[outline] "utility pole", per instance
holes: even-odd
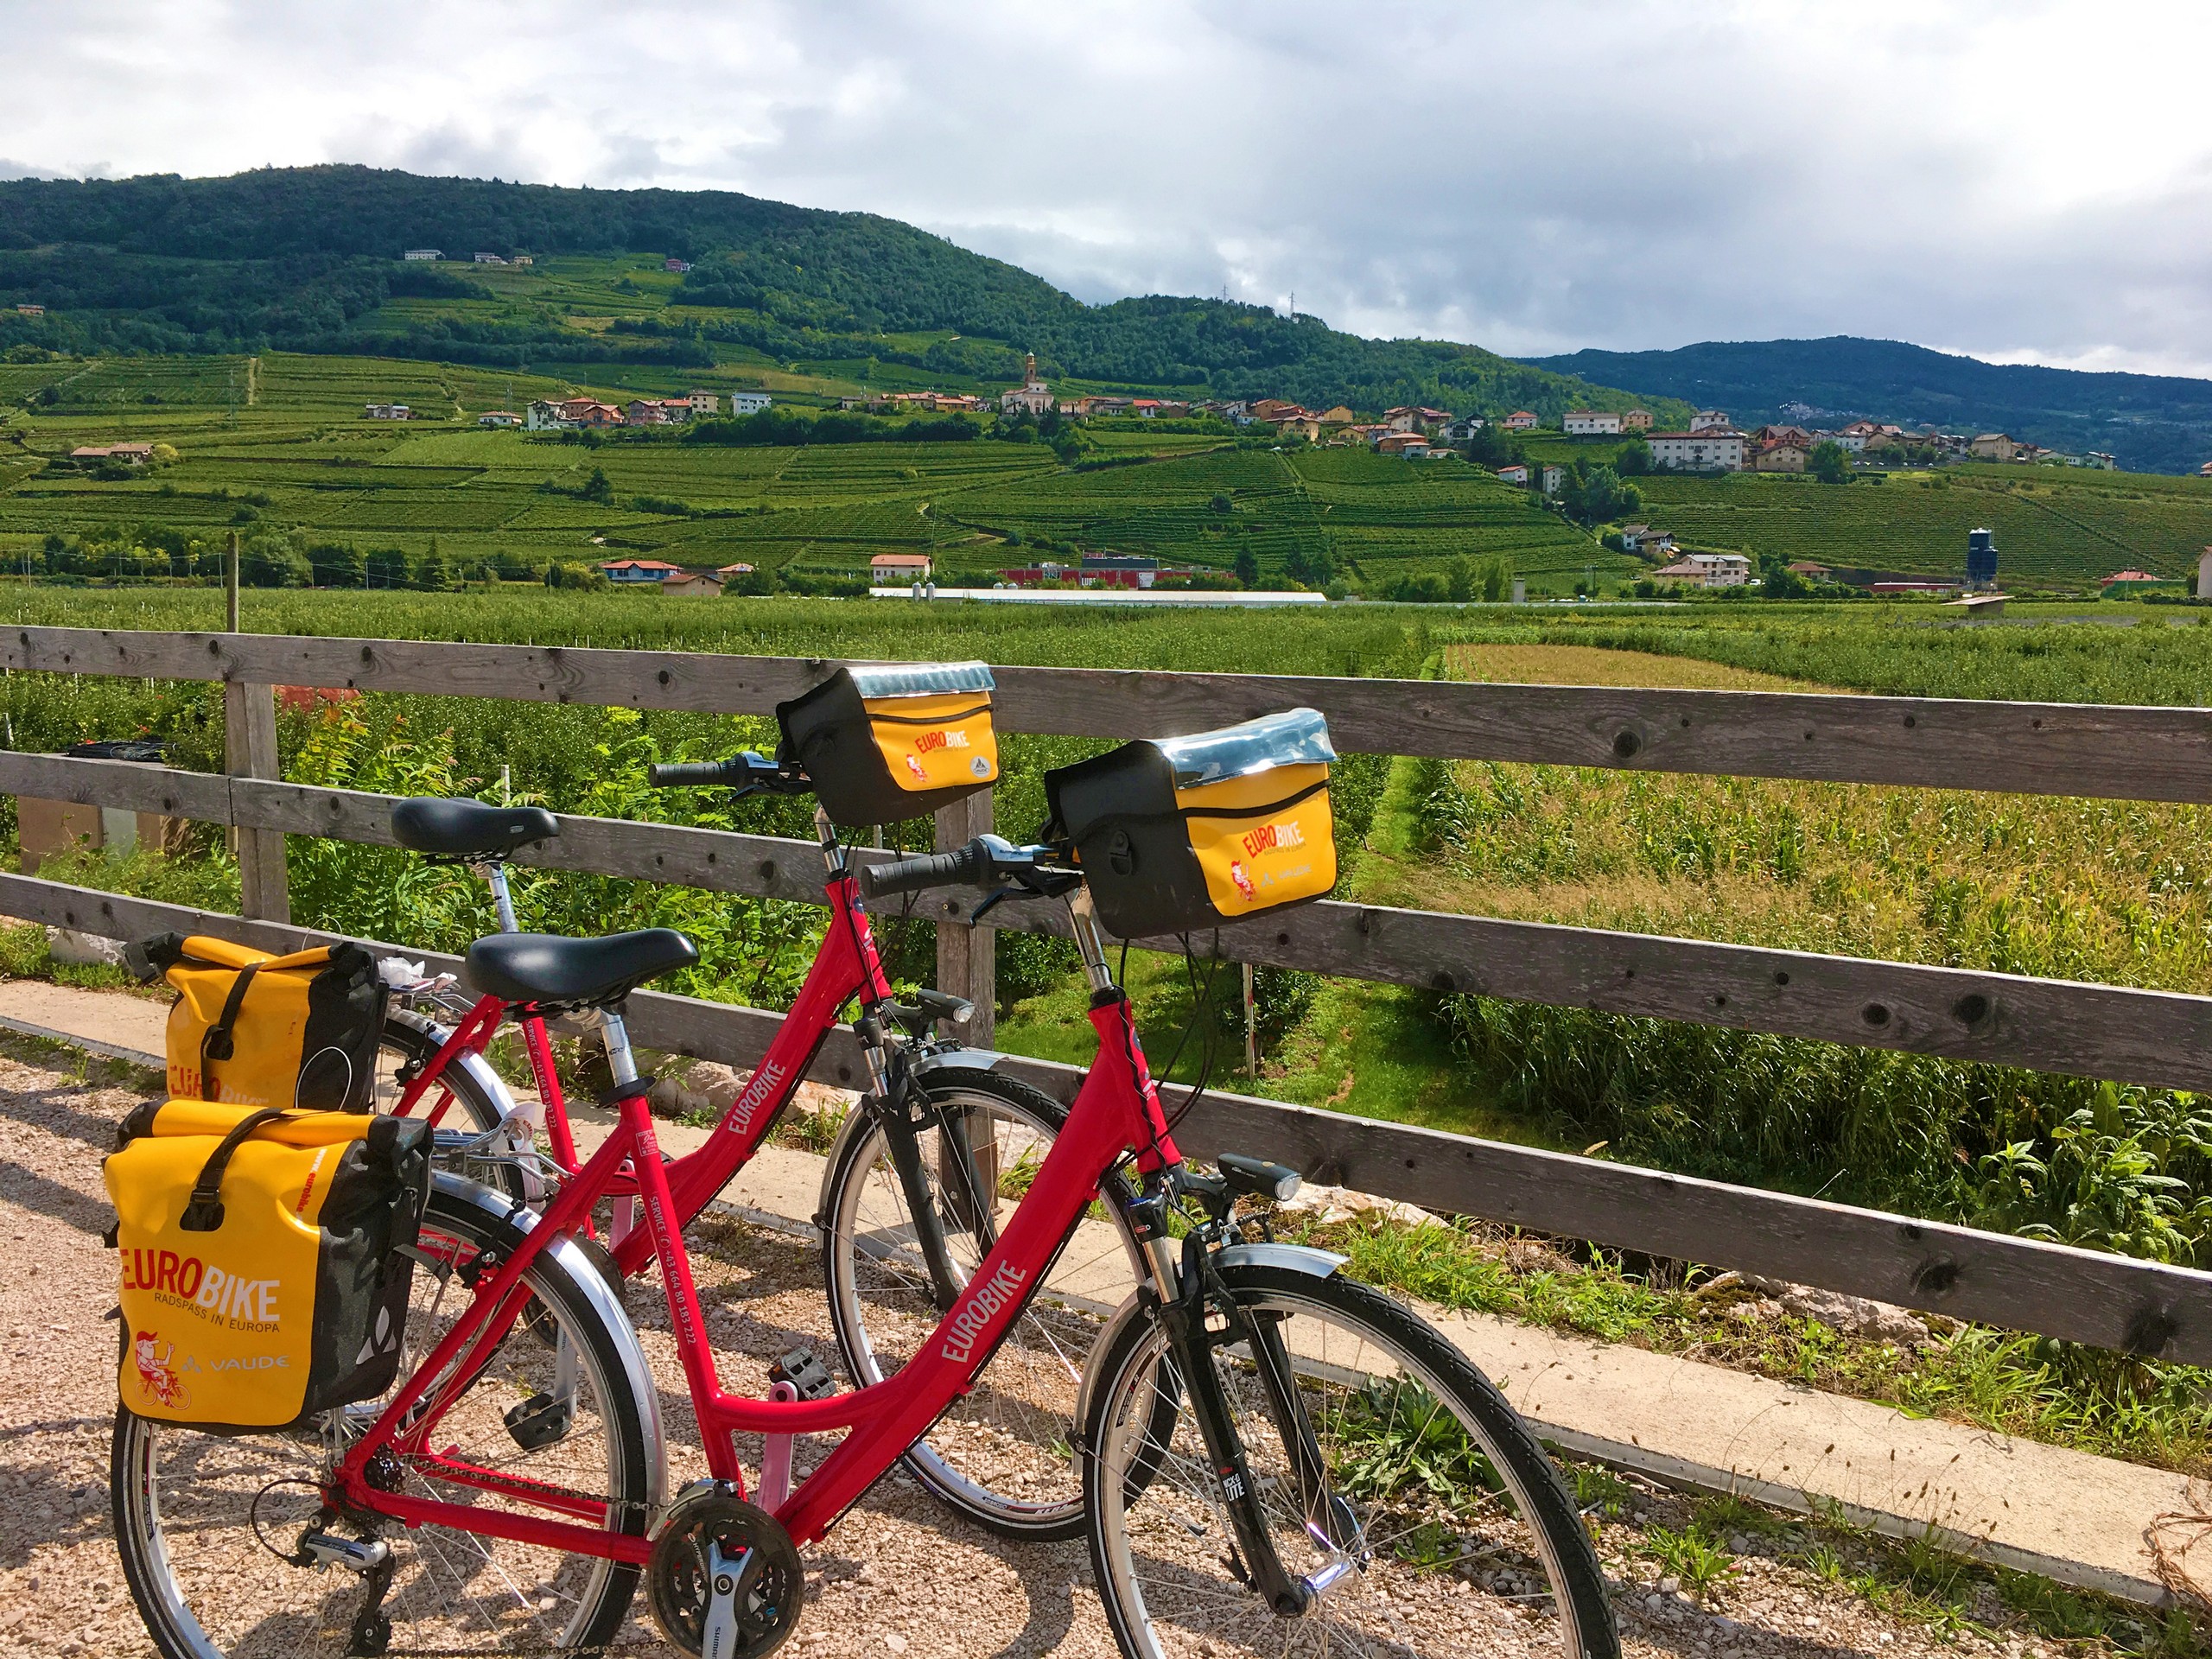
[[[232,530],[227,535],[226,568],[226,632],[235,633],[240,631],[240,538],[238,531]]]

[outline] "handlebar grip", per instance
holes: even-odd
[[[747,775],[748,766],[743,756],[733,759],[709,762],[683,762],[650,765],[647,781],[652,787],[659,788],[728,785],[743,781]]]
[[[863,897],[873,899],[891,894],[979,881],[987,870],[988,851],[979,843],[973,842],[950,853],[918,855],[861,868],[856,877]]]

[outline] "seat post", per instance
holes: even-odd
[[[600,1010],[601,1023],[601,1039],[613,1082],[618,1090],[639,1082],[639,1076],[623,1017],[616,1008],[607,1007]]]
[[[503,931],[512,933],[518,931],[518,924],[504,861],[492,861],[482,867],[495,900],[499,924]]]

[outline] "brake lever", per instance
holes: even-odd
[[[1015,884],[1007,884],[1001,887],[990,893],[971,912],[968,920],[968,925],[975,925],[992,909],[1003,900],[1020,890]]]

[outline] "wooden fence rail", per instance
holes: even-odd
[[[2212,799],[2212,715],[2202,710],[1001,668],[998,722],[1006,729],[1118,737],[1183,733],[1299,702],[1322,709],[1345,750],[2189,801]],[[1745,1269],[1967,1319],[2192,1363],[2212,1363],[2212,1274],[1241,1096],[1208,1094],[1182,1132],[1193,1152],[1244,1147],[1297,1165],[1309,1175],[1428,1206],[1631,1249]],[[1221,931],[1222,956],[1350,976],[2178,1087],[2212,1087],[2212,998],[1582,929],[1329,902]],[[0,633],[0,667],[212,682],[257,689],[277,683],[757,714],[820,679],[830,663],[694,654],[281,637],[21,629]],[[232,825],[278,842],[288,833],[390,845],[389,797],[276,781],[266,756],[232,754],[232,775],[0,751],[0,792],[89,803]],[[819,855],[810,842],[565,816],[560,837],[526,856],[550,867],[818,904]],[[277,918],[229,917],[0,874],[0,912],[119,938],[181,927],[283,948],[316,936]],[[652,992],[632,1001],[632,1031],[647,1046],[743,1065],[757,1061],[780,1016]],[[975,893],[926,894],[909,913],[939,923],[945,982],[987,1001],[990,954],[967,923]],[[983,925],[1065,931],[1057,906],[1007,904]],[[840,1033],[817,1063],[820,1079],[850,1084],[860,1073],[853,1039]],[[1073,1096],[1073,1068],[1016,1059],[1007,1068],[1065,1100]],[[940,842],[957,842],[988,821],[978,811],[938,827]]]

